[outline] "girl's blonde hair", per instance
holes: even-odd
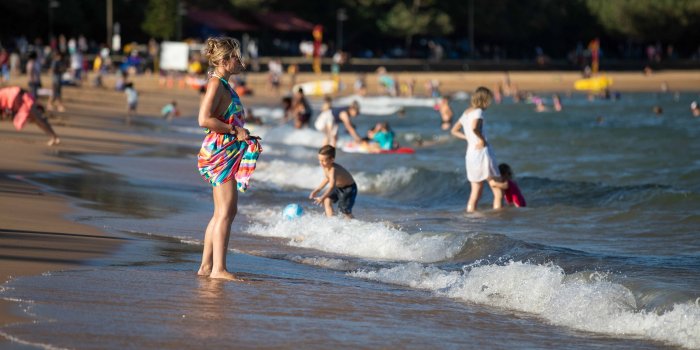
[[[245,65],[242,59],[240,44],[238,40],[228,37],[211,37],[206,40],[205,46],[202,50],[202,54],[208,59],[209,65],[215,67],[221,65],[222,62],[227,59],[237,58],[244,69]]]
[[[474,93],[471,98],[471,105],[472,107],[484,109],[488,107],[493,97],[492,91],[487,88],[482,86],[483,87],[478,87]]]

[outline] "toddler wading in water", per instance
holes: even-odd
[[[502,190],[504,195],[504,198],[507,204],[512,205],[516,207],[526,207],[526,201],[513,177],[513,173],[510,166],[505,163],[501,163],[498,167],[499,171],[501,175],[501,181],[494,183],[494,186]]]
[[[496,164],[495,156],[489,146],[484,131],[483,111],[489,107],[493,98],[492,92],[487,87],[479,87],[472,96],[470,108],[466,109],[458,121],[452,127],[451,134],[456,137],[468,141],[467,150],[465,158],[467,177],[471,184],[471,191],[466,210],[468,212],[475,212],[482,193],[484,181],[488,181],[494,196],[493,209],[501,209],[503,193],[501,189],[495,186],[500,174]]]

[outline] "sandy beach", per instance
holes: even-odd
[[[72,211],[70,198],[47,191],[37,184],[28,181],[24,178],[39,173],[67,173],[75,170],[75,165],[59,156],[68,153],[111,155],[171,141],[137,134],[124,124],[126,101],[123,93],[112,90],[113,80],[109,77],[104,84],[109,88],[99,89],[91,87],[67,87],[63,89],[66,112],[52,113],[49,119],[62,141],[60,145],[51,148],[45,145],[47,138],[35,125],[29,124],[20,132],[15,131],[10,122],[0,123],[0,152],[4,155],[0,167],[0,282],[5,282],[15,277],[40,274],[47,271],[69,269],[114,252],[129,241],[113,237],[98,228],[75,222],[70,219]],[[190,118],[195,128],[199,97],[197,91],[186,87],[163,88],[156,77],[138,76],[133,79],[140,94],[138,114],[143,118],[160,118],[160,108],[172,100],[177,100],[183,118]],[[611,72],[607,74],[614,82],[613,90],[624,92],[660,91],[664,83],[670,91],[697,91],[700,87],[700,71],[668,71],[645,76],[641,73]],[[426,73],[397,73],[399,80],[416,79],[416,93],[424,95],[423,84],[431,79],[440,80],[442,92],[472,91],[478,85],[493,87],[504,79],[504,72],[478,73]],[[518,86],[520,90],[539,92],[567,92],[573,90],[573,82],[581,76],[575,72],[509,72],[510,81]],[[254,95],[241,98],[246,106],[277,106],[281,95],[267,88],[267,75],[263,73],[249,73],[247,79],[249,87],[254,91]],[[29,321],[19,314],[12,303],[0,300],[0,325]],[[369,94],[376,94],[380,91],[375,75],[367,75]],[[351,88],[357,74],[343,73],[340,81]],[[318,79],[314,74],[300,74],[296,81],[303,82]],[[25,85],[24,77],[20,77],[8,85]],[[44,87],[50,84],[50,77],[43,76]],[[0,347],[7,344],[7,340],[0,338]],[[283,87],[288,86],[288,77],[284,77]]]

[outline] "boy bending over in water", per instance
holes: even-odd
[[[340,165],[335,163],[335,147],[328,145],[321,147],[318,153],[319,163],[324,173],[324,179],[317,188],[310,193],[309,199],[313,199],[316,204],[324,204],[325,213],[327,217],[333,217],[333,212],[332,203],[338,202],[338,210],[345,215],[346,218],[353,218],[352,211],[357,193],[357,186],[352,176],[345,168]],[[327,184],[328,186],[325,192],[319,197],[316,196]]]

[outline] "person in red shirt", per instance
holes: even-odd
[[[507,204],[512,205],[516,207],[526,207],[526,202],[517,184],[513,179],[513,173],[509,165],[505,163],[498,164],[499,171],[501,175],[501,181],[495,182],[495,186],[503,190],[503,194]]]
[[[27,121],[34,121],[50,138],[48,145],[50,146],[57,145],[60,140],[44,115],[43,110],[35,101],[35,97],[30,93],[16,86],[0,87],[0,119],[11,118],[16,130],[21,130]]]

